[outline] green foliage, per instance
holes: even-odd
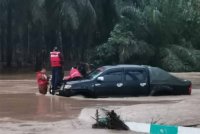
[[[96,59],[94,63],[94,64],[98,65],[107,64],[113,65],[111,64],[116,64],[118,60],[117,54],[117,50],[114,46],[105,44],[102,45],[98,47],[97,46],[96,54],[94,58],[95,59]]]
[[[172,46],[164,48],[161,48],[161,64],[163,68],[168,70],[175,71],[198,71],[200,66],[199,62],[200,58],[199,56],[200,52],[199,50],[196,50],[192,48],[188,49],[182,46],[172,45]]]
[[[200,9],[200,0],[0,0],[0,62],[5,65],[15,65],[19,67],[28,65],[32,66],[38,62],[49,66],[49,53],[55,45],[59,46],[61,49],[67,64],[74,64],[72,62],[92,60],[89,62],[95,62],[99,65],[106,64],[131,63],[132,64],[148,64],[162,67],[171,71],[195,71],[200,70],[200,63],[198,62],[200,58]],[[42,55],[42,61],[38,61],[39,55]]]
[[[111,48],[118,49],[118,63],[130,63],[149,64],[159,66],[171,71],[196,71],[200,69],[199,58],[200,51],[198,50],[200,47],[199,42],[200,44],[199,34],[200,36],[200,0],[143,0],[139,1],[135,0],[127,0],[115,3],[120,3],[123,6],[117,6],[120,13],[120,20],[111,33],[109,38],[105,46],[115,46]]]

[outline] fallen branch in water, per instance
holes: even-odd
[[[92,128],[105,128],[110,129],[125,130],[129,130],[128,126],[119,118],[121,117],[117,115],[114,111],[114,110],[109,111],[109,110],[102,109],[102,110],[105,114],[105,117],[101,118],[100,117],[99,112],[100,111],[96,110],[95,119],[93,116],[92,118],[96,120],[96,123],[92,125]]]

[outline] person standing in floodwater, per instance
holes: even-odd
[[[40,71],[38,71],[36,76],[37,78],[37,80],[39,91],[41,94],[46,94],[47,93],[48,83],[48,79],[46,73],[46,69],[44,68]]]
[[[58,47],[54,47],[53,51],[51,52],[50,53],[50,61],[52,69],[52,91],[49,92],[53,95],[55,94],[55,92],[60,85],[62,80],[62,70],[63,62],[63,58],[60,51],[59,51]]]

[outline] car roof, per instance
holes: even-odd
[[[104,66],[102,67],[106,70],[109,69],[122,68],[142,68],[142,69],[147,67],[151,67],[150,66],[142,65],[138,65],[124,64],[120,64],[118,65],[112,65]]]

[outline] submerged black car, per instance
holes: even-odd
[[[86,79],[76,81],[64,82],[58,93],[63,96],[82,95],[89,97],[97,97],[118,96],[132,96],[163,95],[167,94],[168,95],[191,95],[192,85],[191,81],[181,79],[176,77],[165,71],[157,67],[146,66],[142,65],[117,65],[113,66],[104,66],[97,69],[88,75]]]

